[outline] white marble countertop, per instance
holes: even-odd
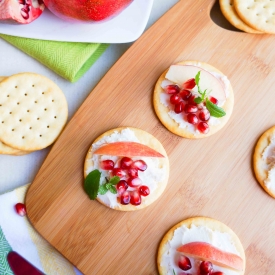
[[[106,73],[119,58],[131,45],[131,43],[123,44],[112,44],[82,78],[77,82],[73,84],[62,78],[57,75],[49,69],[34,59],[22,52],[5,41],[0,38],[0,76],[7,76],[21,72],[33,72],[41,74],[53,80],[63,91],[67,99],[69,108],[69,119],[71,118],[95,86]],[[0,155],[0,194],[31,182],[34,178],[50,149],[50,147],[43,150],[34,152],[28,155],[22,156],[16,156]],[[171,7],[179,1],[177,0],[154,0],[152,11],[146,28],[148,28]]]

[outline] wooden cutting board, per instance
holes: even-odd
[[[208,216],[222,221],[234,230],[241,240],[246,251],[247,261],[247,274],[274,274],[275,266],[274,256],[275,248],[274,236],[275,230],[275,221],[274,216],[275,200],[265,193],[256,181],[252,168],[252,155],[256,141],[263,132],[275,124],[275,68],[275,35],[254,35],[226,30],[214,24],[208,15],[215,0],[182,0],[169,11],[138,40],[133,45],[111,69],[91,93],[72,119],[52,149],[28,191],[26,200],[28,215],[33,225],[41,234],[48,241],[85,274],[108,275],[134,274],[149,275],[157,274],[156,255],[159,243],[166,231],[183,219],[195,216]],[[169,156],[171,166],[168,187],[160,199],[144,210],[125,213],[109,209],[96,201],[90,201],[83,190],[83,165],[86,152],[95,138],[105,131],[120,126],[131,126],[140,128],[152,134],[162,142]],[[190,140],[179,137],[166,130],[155,115],[152,104],[152,97],[154,85],[160,74],[173,63],[182,60],[198,60],[209,63],[224,72],[230,80],[235,93],[235,105],[232,117],[227,125],[215,135],[201,140]]]

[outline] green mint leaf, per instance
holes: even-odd
[[[103,195],[107,193],[108,189],[106,188],[106,184],[103,184],[99,186],[98,194],[99,193],[101,195]]]
[[[88,195],[91,200],[92,200],[96,199],[97,195],[98,195],[100,178],[101,174],[97,169],[90,172],[85,179],[84,184],[84,189],[85,191]]]
[[[195,78],[195,82],[197,86],[199,86],[200,76],[200,71],[196,74]]]
[[[173,270],[173,275],[176,275],[174,268]]]
[[[112,193],[115,194],[117,194],[117,190],[116,187],[115,187],[111,184],[107,183],[109,184],[106,184],[107,189]]]
[[[220,117],[222,117],[226,115],[226,112],[220,107],[213,103],[207,98],[206,101],[206,107],[210,113],[211,116],[219,118]]]
[[[204,100],[200,97],[196,97],[194,100],[195,103],[199,104]]]
[[[113,177],[109,180],[110,185],[111,184],[116,185],[120,180],[121,179],[117,176],[115,176]]]

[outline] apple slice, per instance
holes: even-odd
[[[202,242],[193,242],[183,245],[176,250],[180,252],[189,257],[197,258],[203,261],[209,261],[218,266],[220,266],[233,269],[238,271],[242,271],[243,269],[243,262],[242,258],[235,254],[223,251],[215,247],[208,243]]]
[[[207,71],[199,67],[191,65],[171,65],[167,73],[166,74],[165,78],[173,82],[178,84],[181,88],[183,84],[183,83],[195,77],[199,71],[201,71],[200,76],[200,81],[199,83],[202,91],[203,92],[206,88],[209,93],[210,91],[210,96],[215,97],[220,102],[224,102],[226,99],[226,94],[224,90],[224,88],[220,80],[214,76],[214,75]],[[196,94],[198,90],[196,85],[192,90],[193,90]]]
[[[110,143],[102,146],[95,151],[94,154],[104,155],[121,156],[132,157],[136,156],[151,157],[158,157],[163,158],[164,156],[158,152],[151,148],[143,144],[142,144],[135,142],[113,142],[115,143]]]

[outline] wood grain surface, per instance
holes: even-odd
[[[85,274],[124,275],[124,274],[149,275],[157,274],[156,256],[159,243],[165,233],[175,224],[186,218],[194,216],[207,216],[220,220],[230,227],[240,238],[246,251],[247,263],[247,274],[252,275],[257,274],[274,275],[275,265],[274,257],[275,249],[275,221],[274,216],[275,200],[265,193],[256,181],[252,168],[252,154],[257,140],[262,133],[275,124],[275,36],[246,34],[223,29],[213,23],[209,15],[214,0],[181,0],[144,34],[133,45],[111,69],[94,89],[69,123],[53,147],[28,191],[26,201],[29,218],[37,231]],[[86,153],[93,140],[105,131],[120,126],[133,126],[149,132],[161,141],[169,156],[171,168],[167,189],[159,200],[144,210],[124,213],[110,209],[95,201],[90,201],[83,190],[83,164]],[[235,93],[235,104],[232,117],[224,128],[213,136],[200,140],[190,140],[179,137],[166,130],[155,115],[152,104],[152,98],[154,85],[161,73],[172,64],[183,60],[198,60],[210,63],[228,76]]]

